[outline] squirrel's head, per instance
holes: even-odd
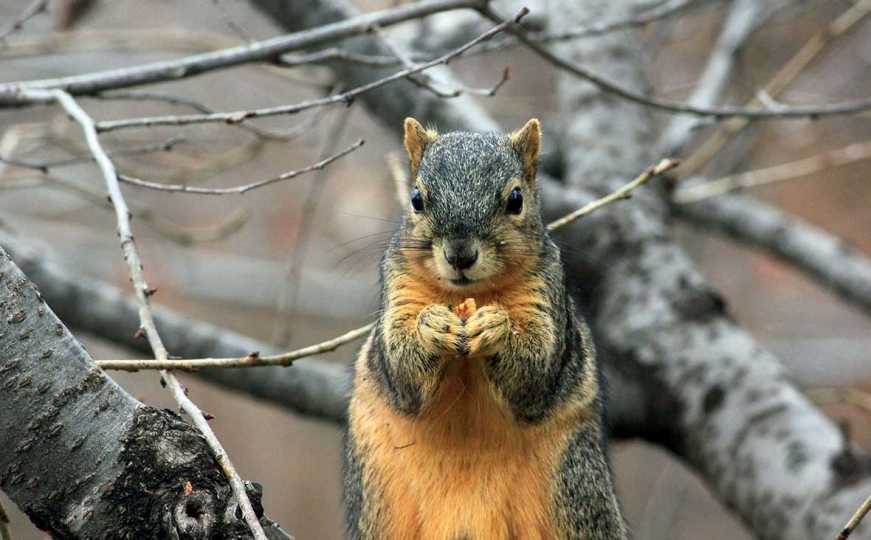
[[[538,120],[532,119],[519,130],[509,135],[457,132],[440,135],[433,130],[426,130],[414,119],[406,118],[404,143],[410,162],[411,178],[404,195],[407,210],[400,245],[408,255],[444,288],[471,291],[496,287],[504,276],[528,268],[537,255],[543,233],[535,178],[541,135]]]

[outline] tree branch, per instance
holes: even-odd
[[[673,205],[672,209],[677,217],[688,222],[728,236],[774,255],[805,273],[815,281],[833,290],[844,300],[871,314],[871,260],[865,255],[846,245],[844,241],[821,229],[750,197],[739,195],[724,195],[690,204]]]
[[[91,358],[45,303],[38,289],[29,281],[4,250],[0,249],[0,326],[0,371],[3,383],[0,393],[0,429],[4,451],[0,453],[0,486],[40,529],[62,538],[137,538],[141,536],[234,539],[247,536],[247,524],[236,518],[233,492],[200,433],[171,412],[157,410],[139,403],[92,364]],[[262,522],[272,540],[290,538],[264,517]]]
[[[825,116],[848,115],[871,110],[871,97],[862,99],[819,105],[796,105],[779,107],[775,109],[735,107],[728,106],[714,107],[699,107],[679,102],[648,97],[646,94],[614,82],[586,68],[553,53],[543,46],[528,37],[527,32],[522,29],[509,27],[509,32],[540,57],[558,69],[595,85],[603,91],[633,103],[654,109],[674,113],[681,113],[713,118],[774,119],[801,118],[815,118]],[[495,23],[501,23],[505,20],[488,7],[481,8],[481,13]]]
[[[447,10],[477,7],[480,0],[426,0],[421,2],[389,9],[364,15],[334,24],[325,25],[309,30],[256,42],[242,46],[134,67],[55,79],[0,83],[0,108],[33,104],[33,100],[23,95],[28,90],[42,90],[57,89],[62,90],[74,96],[95,94],[107,90],[165,81],[176,80],[247,63],[269,61],[284,53],[307,47],[313,47],[368,32],[373,25],[384,27]]]
[[[122,182],[144,188],[175,193],[210,195],[244,194],[252,190],[297,177],[302,174],[321,170],[329,164],[360,148],[364,143],[364,139],[360,139],[345,149],[304,168],[285,172],[278,176],[238,186],[226,188],[209,188],[179,184],[165,184],[141,179],[123,174],[118,174],[118,179]]]
[[[688,101],[689,105],[705,107],[714,105],[728,85],[738,53],[752,32],[774,11],[770,6],[776,2],[758,2],[754,0],[737,0],[731,4],[717,41],[709,57],[705,68],[697,83],[696,88]],[[657,146],[661,153],[671,155],[681,149],[691,138],[694,130],[699,124],[699,117],[675,116],[670,121],[664,132],[660,137]]]
[[[310,100],[295,104],[272,107],[207,114],[175,115],[140,118],[98,122],[96,126],[99,132],[104,132],[133,127],[175,126],[218,122],[230,124],[237,124],[249,119],[298,113],[305,110],[339,103],[348,104],[355,98],[370,91],[436,66],[445,65],[479,43],[487,40],[513,24],[518,23],[529,11],[523,9],[513,20],[503,21],[455,50],[428,62],[417,64],[382,78],[332,96]]]
[[[76,102],[69,94],[61,90],[26,90],[22,92],[22,98],[37,101],[55,100],[80,125],[85,135],[87,143],[99,166],[104,177],[110,199],[115,209],[119,239],[139,306],[139,316],[142,330],[158,360],[166,360],[169,355],[156,328],[149,300],[155,290],[149,288],[145,279],[143,266],[134,242],[130,220],[130,212],[121,191],[114,165],[100,143],[93,120]],[[227,477],[240,508],[242,514],[256,540],[266,540],[265,534],[248,497],[243,483],[224,449],[211,429],[204,414],[187,396],[187,391],[171,371],[163,370],[160,377],[169,389],[177,403],[191,418],[208,443],[215,458]]]

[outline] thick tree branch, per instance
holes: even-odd
[[[236,518],[233,492],[200,433],[175,415],[140,404],[99,370],[85,351],[45,303],[45,298],[0,248],[0,326],[0,372],[3,380],[0,402],[0,486],[38,527],[60,538],[172,537],[237,539],[249,537],[245,522]],[[289,538],[263,517],[262,524],[272,539]]]
[[[871,261],[868,256],[847,245],[843,240],[822,229],[748,196],[738,195],[725,195],[689,204],[673,205],[673,210],[678,218],[730,237],[774,255],[805,273],[816,282],[828,287],[846,301],[861,308],[866,314],[871,314]]]

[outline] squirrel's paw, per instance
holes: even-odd
[[[491,356],[502,351],[506,343],[511,330],[509,317],[507,311],[495,306],[485,306],[478,309],[466,322],[466,332],[469,342],[469,355]]]
[[[417,317],[417,331],[418,339],[425,350],[431,354],[452,353],[464,356],[468,351],[468,341],[462,320],[445,305],[431,304],[424,308]]]

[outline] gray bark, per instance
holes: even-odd
[[[236,505],[229,485],[200,432],[173,413],[148,407],[135,400],[94,365],[91,358],[46,304],[39,290],[20,270],[5,251],[0,249],[0,378],[0,487],[30,518],[36,526],[58,538],[251,538],[246,524],[235,516]],[[264,526],[272,538],[288,538],[264,518]]]

